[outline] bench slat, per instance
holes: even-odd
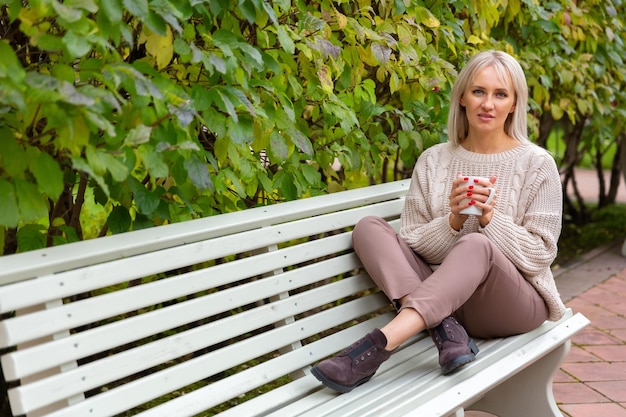
[[[359,206],[365,206],[386,200],[403,199],[409,186],[409,179],[392,182],[306,199],[281,203],[274,206],[253,208],[248,210],[220,215],[116,235],[19,254],[4,256],[0,262],[2,266],[2,274],[0,281],[2,285],[38,276],[44,276],[67,270],[156,251],[167,248],[210,239],[219,236],[237,233],[242,231]],[[78,243],[81,250],[74,249]]]
[[[261,372],[242,372],[224,379],[217,387],[220,391],[225,389],[240,395],[265,383],[277,376],[291,372],[293,363],[311,362],[311,360],[318,360],[333,353],[337,350],[337,342],[343,340],[347,337],[359,337],[373,327],[380,327],[392,317],[386,314],[374,318],[366,322],[356,325],[337,334],[329,336],[322,340],[307,345],[296,351],[290,352],[269,362],[257,366]],[[214,395],[218,395],[215,384],[192,392],[183,397],[168,402],[162,405],[141,413],[136,417],[190,417],[219,403],[214,400]],[[266,379],[265,375],[272,375]],[[309,375],[305,378],[314,378]]]
[[[97,321],[162,302],[227,284],[260,274],[271,272],[272,270],[304,262],[315,258],[350,249],[350,232],[280,250],[261,254],[179,276],[153,282],[64,305],[57,308],[36,312],[28,315],[20,316],[0,322],[0,341],[3,346],[9,346]]]
[[[50,415],[50,417],[83,417],[87,415],[94,417],[110,416],[203,379],[220,370],[242,361],[253,359],[260,355],[277,349],[293,341],[314,335],[336,324],[359,317],[366,311],[373,311],[389,304],[383,295],[378,295],[361,298],[272,330],[230,346],[187,361],[102,393],[90,399],[89,403],[79,403],[64,410]],[[302,349],[287,353],[271,361],[256,366],[249,372],[243,371],[213,383],[207,387],[198,389],[182,397],[187,401],[190,395],[202,390],[210,390],[210,395],[202,395],[203,403],[210,402],[210,406],[219,404],[240,394],[242,389],[253,389],[236,383],[236,389],[230,384],[232,378],[243,379],[242,384],[249,384],[252,380],[256,384],[263,384],[302,367],[303,363],[310,363],[333,351],[334,346],[328,346],[325,350],[311,351],[310,346],[326,344],[326,338],[320,343],[314,342]],[[375,325],[390,317],[378,316],[367,326]],[[266,365],[266,371],[259,373],[257,367]],[[10,390],[9,395],[13,394],[16,390]]]
[[[258,229],[167,249],[69,271],[19,283],[10,286],[0,287],[0,314],[29,306],[35,305],[81,293],[172,270],[238,253],[249,251],[304,237],[352,226],[366,213],[372,213],[386,217],[399,214],[401,202],[397,200],[368,207],[361,207],[343,212],[333,213],[280,225],[269,229]],[[0,265],[5,261],[0,258]]]
[[[82,332],[45,344],[22,350],[3,356],[2,362],[7,380],[14,380],[74,360],[81,358],[192,322],[230,310],[266,298],[332,277],[360,267],[360,262],[354,254],[348,254],[338,257],[252,282],[217,293],[179,303]],[[368,285],[373,286],[369,278],[363,278]]]
[[[212,323],[96,361],[28,386],[19,387],[13,390],[12,394],[15,401],[32,404],[36,408],[70,396],[80,392],[84,392],[159,364],[194,352],[254,329],[268,325],[282,318],[309,310],[320,305],[371,287],[371,282],[363,277],[354,277],[331,284],[329,288],[324,287],[316,288],[307,296],[303,294],[286,300],[282,300],[259,308]],[[351,308],[343,317],[334,320],[350,320],[377,309],[385,305],[384,297],[378,296],[376,304],[364,297],[363,301],[350,304]],[[245,361],[253,358],[242,359],[238,356],[229,356],[203,366],[201,379],[213,375],[239,363],[232,363],[233,360]],[[279,329],[284,333],[316,320],[316,316],[312,316],[291,326],[284,326]],[[287,336],[283,336],[279,339],[273,340],[276,349],[282,347]],[[184,385],[198,381],[188,379]],[[219,350],[206,355],[218,355]],[[257,352],[257,346],[253,346],[253,351]],[[208,357],[203,362],[210,362]],[[326,323],[332,322],[325,318]]]
[[[325,388],[312,376],[310,375],[277,388],[263,395],[231,408],[219,414],[220,417],[259,416],[264,416],[272,413],[272,416],[290,417],[298,415],[336,397],[340,397],[347,400],[355,395],[356,391],[344,396],[333,391]],[[409,373],[413,372],[420,367],[414,361],[419,360],[426,367],[432,368],[437,366],[438,355],[436,349],[427,333],[421,332],[412,338],[395,351],[391,358],[383,364],[370,384],[383,373],[400,365]],[[372,329],[364,327],[360,334],[351,334],[352,339],[346,334],[340,334],[342,339],[334,341],[336,350],[347,346],[349,340],[353,341]],[[392,317],[391,313],[388,317]]]

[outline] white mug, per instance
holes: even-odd
[[[473,185],[476,187],[484,187],[481,185],[476,183],[475,180],[484,180],[489,182],[489,178],[473,176],[463,176],[463,178],[467,178],[468,180],[461,183],[461,185]],[[482,215],[483,210],[475,205],[472,205],[460,211],[461,214],[473,215],[478,216]],[[495,189],[490,187],[489,190],[489,196],[485,204],[490,204],[494,197],[495,193]],[[461,201],[460,205],[464,205],[468,203],[472,199],[466,198]]]

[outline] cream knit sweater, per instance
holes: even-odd
[[[448,143],[438,144],[425,150],[415,165],[409,190],[402,212],[400,235],[423,259],[434,267],[442,262],[449,250],[459,237],[465,234],[476,232],[484,234],[510,259],[544,299],[549,309],[549,320],[558,320],[564,315],[565,308],[557,289],[550,267],[557,253],[557,242],[561,230],[562,212],[562,191],[560,177],[554,160],[546,150],[527,141],[508,151],[496,154],[484,154],[474,153]],[[449,199],[452,183],[458,174],[488,177],[496,175],[496,204],[492,219],[486,227],[481,228],[475,216],[470,216],[460,231],[456,231],[449,226]]]

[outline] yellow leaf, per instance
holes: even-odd
[[[467,43],[475,45],[483,43],[483,42],[481,39],[474,35],[472,35],[467,39]]]
[[[400,81],[398,75],[394,72],[392,72],[390,77],[389,84],[390,91],[392,94],[399,90],[400,86]]]
[[[74,118],[68,119],[66,124],[58,130],[58,142],[59,148],[69,150],[72,155],[80,155],[85,146],[89,143],[90,132],[89,129],[82,118],[78,117]]]
[[[339,29],[344,29],[347,25],[347,17],[343,14],[336,10],[335,9],[336,13],[337,22]]]
[[[320,81],[322,90],[329,95],[332,95],[334,87],[333,81],[330,76],[330,72],[327,66],[323,65],[323,66],[319,68],[317,74]]]
[[[173,45],[173,39],[171,30],[168,25],[165,36],[161,36],[155,33],[146,34],[146,40],[145,44],[147,53],[156,59],[157,68],[161,69],[169,65],[172,59],[174,50]]]
[[[551,112],[554,119],[555,120],[560,120],[563,116],[564,112],[562,108],[558,105],[554,103],[552,104],[551,105]]]
[[[399,25],[396,30],[397,32],[398,38],[401,43],[405,45],[410,45],[412,42],[412,37],[411,33],[408,28],[402,25]]]
[[[422,23],[426,26],[430,28],[437,28],[440,26],[440,22],[438,19],[431,15],[426,19],[421,22]]]

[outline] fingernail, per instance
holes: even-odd
[[[467,194],[467,198],[468,197],[472,196],[472,192],[468,192]]]
[[[474,179],[474,183],[478,183],[479,182],[478,179]]]
[[[471,184],[468,188],[469,190],[470,188],[470,190],[474,188],[473,184],[472,186]]]
[[[469,178],[468,177],[464,177],[464,181],[469,181]]]
[[[471,205],[475,204],[475,200],[472,200],[467,204]]]

